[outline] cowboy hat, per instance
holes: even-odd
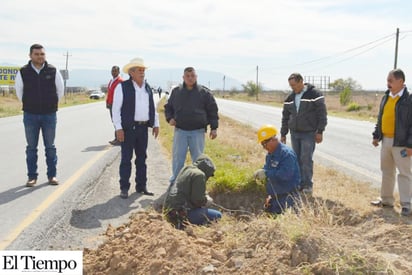
[[[125,73],[129,73],[129,69],[133,68],[134,67],[139,67],[147,69],[148,67],[144,65],[144,60],[141,58],[137,58],[139,57],[132,59],[130,62],[123,67],[123,72]]]

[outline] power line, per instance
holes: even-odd
[[[345,54],[362,48],[370,45],[377,42],[388,38],[393,36],[395,34],[392,34],[388,35],[379,39],[369,42],[353,48],[337,53],[334,55],[329,56],[317,59],[310,61],[305,62],[296,64],[295,66],[303,65],[313,63],[326,59],[337,57]]]
[[[285,66],[281,66],[269,68],[265,67],[269,70],[279,70],[284,69],[289,67],[293,67],[312,64],[313,63],[321,62],[321,61],[339,57],[341,56],[360,49],[368,46],[383,40],[386,42],[392,39],[392,38],[395,34],[393,33],[388,35],[387,35],[378,39],[368,42],[352,48],[342,51],[332,55],[319,58],[316,59],[290,65]],[[377,44],[380,45],[381,43]]]
[[[334,62],[324,65],[319,66],[319,68],[311,69],[314,70],[318,70],[322,68],[330,67],[335,65],[346,61],[370,51],[388,42],[392,41],[392,38],[389,38],[384,41],[367,49],[357,53],[345,58],[338,61]]]

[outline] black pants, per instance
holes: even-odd
[[[136,157],[135,161],[136,171],[135,181],[136,185],[136,189],[141,190],[146,189],[147,175],[147,168],[146,164],[148,139],[148,129],[147,125],[136,125],[132,128],[124,131],[125,138],[121,145],[121,159],[119,171],[120,177],[120,189],[123,191],[128,191],[130,187],[130,183],[129,181],[131,174],[131,160],[133,156],[133,150],[135,153]]]

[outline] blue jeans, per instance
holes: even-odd
[[[288,208],[293,208],[298,200],[299,198],[298,194],[295,192],[291,192],[290,194],[286,194],[272,195],[271,194],[272,198],[269,207],[265,210],[271,213],[281,214]]]
[[[130,187],[129,178],[130,180],[132,166],[131,165],[131,160],[133,156],[133,150],[136,156],[135,160],[136,172],[135,180],[136,186],[136,190],[142,190],[146,189],[147,175],[147,168],[146,164],[148,139],[148,127],[145,125],[135,125],[132,129],[124,130],[124,141],[121,145],[121,160],[119,169],[120,179],[120,187],[121,191],[128,191]]]
[[[188,131],[180,129],[175,127],[173,140],[172,175],[170,179],[170,183],[174,182],[178,174],[183,167],[185,162],[188,149],[189,149],[191,156],[192,162],[196,161],[197,158],[203,153],[205,144],[205,129],[200,129]]]
[[[55,143],[54,145],[57,120],[56,113],[46,114],[32,114],[24,111],[23,120],[25,131],[25,135],[27,143],[26,150],[26,161],[28,172],[27,174],[29,179],[37,179],[38,175],[37,169],[38,151],[38,144],[40,131],[41,129],[44,144],[47,168],[47,177],[51,178],[56,176],[57,157]]]
[[[190,209],[187,213],[189,222],[196,225],[203,225],[219,219],[221,218],[222,214],[218,211],[213,209],[207,208],[193,208],[195,209]]]
[[[315,132],[301,132],[291,131],[291,139],[292,147],[296,154],[299,162],[299,166],[301,174],[301,188],[313,188],[312,176],[313,178],[313,155],[315,148],[316,143],[315,140]]]

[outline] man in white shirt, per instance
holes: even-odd
[[[16,95],[23,104],[23,119],[27,144],[26,149],[26,161],[28,172],[28,180],[25,186],[32,187],[36,184],[38,176],[37,167],[37,159],[38,161],[37,148],[41,129],[45,150],[48,182],[52,185],[57,185],[58,181],[56,175],[57,157],[55,143],[54,145],[57,118],[56,114],[58,107],[58,101],[64,94],[64,86],[62,77],[58,70],[52,65],[47,63],[45,56],[45,50],[43,46],[39,44],[33,44],[30,48],[30,61],[24,66],[20,70],[16,75],[15,84]]]
[[[131,160],[133,156],[133,151],[135,151],[136,157],[135,163],[136,167],[135,187],[137,193],[154,196],[155,195],[147,190],[147,169],[146,164],[148,137],[148,128],[151,127],[153,136],[157,138],[159,131],[159,123],[158,114],[155,107],[152,90],[148,84],[144,80],[146,67],[142,58],[135,58],[123,67],[123,72],[128,73],[130,78],[119,85],[115,89],[112,109],[113,117],[113,122],[116,132],[116,139],[121,142],[121,160],[119,172],[120,172],[120,188],[121,190],[120,197],[125,199],[128,198],[128,192],[130,188],[131,164]]]

